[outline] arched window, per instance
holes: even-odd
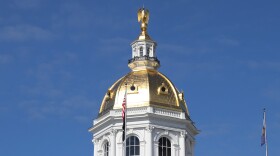
[[[143,55],[143,47],[140,47],[140,57],[144,56]]]
[[[109,142],[107,141],[104,145],[103,149],[104,153],[104,156],[109,156]]]
[[[158,148],[159,146],[158,150],[159,156],[171,156],[171,143],[169,139],[165,137],[163,137],[159,139],[159,143]]]
[[[150,52],[150,48],[148,46],[146,50],[146,54],[149,58]]]
[[[135,136],[131,136],[127,138],[126,141],[126,156],[139,156],[140,154],[140,150],[139,139]]]

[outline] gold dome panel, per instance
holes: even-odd
[[[108,90],[103,100],[100,108],[99,115],[102,115],[113,109],[121,109],[123,100],[125,93],[126,88],[127,90],[127,108],[142,107],[148,106],[153,107],[157,107],[167,109],[174,110],[187,113],[189,116],[185,100],[179,95],[182,95],[174,86],[170,80],[165,76],[156,70],[142,70],[138,71],[132,71],[114,83]]]

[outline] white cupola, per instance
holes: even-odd
[[[131,43],[132,51],[132,59],[129,60],[129,64],[128,66],[133,70],[152,69],[156,69],[160,67],[160,62],[157,58],[156,53],[156,49],[157,43],[151,39],[147,32],[148,23],[149,19],[149,12],[147,9],[141,8],[138,12],[138,22],[141,22],[141,32],[138,38],[138,39]]]

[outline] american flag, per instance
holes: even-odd
[[[126,118],[126,93],[125,93],[122,105],[122,115],[123,123],[122,127],[123,133],[122,138],[123,142],[125,140],[125,136],[126,124],[126,120],[125,122]]]

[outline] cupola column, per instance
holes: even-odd
[[[179,136],[180,148],[180,156],[185,156],[185,152],[186,154],[185,149],[185,134],[182,130],[180,137]]]
[[[94,156],[97,156],[98,154],[97,150],[98,150],[97,146],[98,148],[98,140],[97,139],[93,139],[92,141],[94,145],[95,149],[94,147]]]
[[[110,137],[111,143],[111,147],[110,145],[111,149],[111,151],[110,149],[111,153],[110,155],[112,156],[116,156],[116,133],[117,131],[113,129],[111,131]]]
[[[154,127],[149,126],[147,127],[146,128],[145,132],[146,146],[146,155],[149,156],[153,156],[153,150],[154,150],[152,142],[153,142],[152,136],[153,128]]]

